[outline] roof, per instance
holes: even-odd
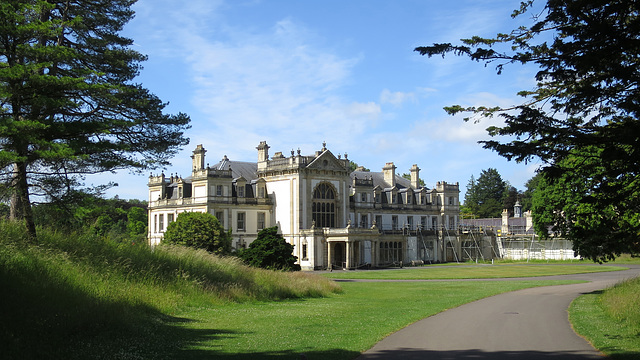
[[[382,172],[360,171],[356,170],[351,173],[351,178],[357,177],[359,179],[368,179],[371,177],[373,181],[373,187],[379,186],[386,191],[391,189],[392,185],[388,183],[384,180],[384,173]],[[396,174],[395,177],[396,184],[396,188],[401,189],[411,188],[411,181]]]
[[[242,177],[246,179],[248,183],[253,180],[258,179],[257,172],[257,163],[253,162],[231,161],[225,155],[222,160],[216,164],[210,167],[211,169],[222,170],[227,170],[231,169],[232,173],[232,177],[235,179]]]

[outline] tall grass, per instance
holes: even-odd
[[[98,236],[84,233],[66,234],[46,229],[39,229],[38,243],[29,243],[23,225],[9,222],[0,222],[0,346],[4,358],[65,358],[72,354],[81,358],[83,353],[96,354],[95,346],[111,348],[128,336],[139,341],[143,335],[157,330],[183,307],[201,307],[216,306],[224,303],[325,296],[340,291],[339,286],[329,280],[310,274],[275,272],[243,266],[237,258],[215,256],[202,251],[178,247],[159,247],[152,249],[145,245],[113,242]]]
[[[584,295],[573,301],[569,310],[571,322],[578,333],[587,338],[597,348],[613,359],[640,359],[640,278],[634,278],[618,284],[608,289]]]
[[[640,278],[635,278],[619,284],[609,289],[602,294],[601,301],[607,314],[617,321],[636,325],[638,333],[640,335]]]

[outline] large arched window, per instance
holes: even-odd
[[[315,189],[313,193],[312,206],[312,218],[315,223],[315,226],[320,227],[336,227],[336,197],[334,188],[330,185],[326,183],[320,183]]]

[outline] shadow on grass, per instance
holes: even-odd
[[[240,348],[235,354],[228,354],[216,347],[216,339],[251,335],[237,333],[223,329],[194,329],[188,325],[194,320],[166,315],[147,305],[105,300],[96,294],[92,294],[74,283],[69,278],[56,273],[47,263],[46,259],[21,257],[19,262],[0,257],[0,300],[0,358],[4,360],[17,359],[227,359],[301,359],[298,352],[256,353],[243,353]],[[340,350],[332,350],[324,352],[311,352],[306,355],[308,359],[353,359],[358,353]],[[209,348],[202,348],[205,343]]]

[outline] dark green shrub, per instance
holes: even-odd
[[[222,255],[230,253],[231,247],[231,235],[225,231],[223,227],[213,215],[207,213],[193,212],[183,212],[177,217],[176,221],[169,224],[162,240],[163,243],[189,246],[194,248],[203,249],[213,253]]]
[[[295,271],[300,270],[300,266],[295,264],[297,257],[293,255],[294,246],[288,243],[280,233],[279,235],[277,226],[264,229],[258,233],[257,238],[251,243],[247,249],[243,250],[239,253],[240,258],[248,264],[252,266],[275,270]]]

